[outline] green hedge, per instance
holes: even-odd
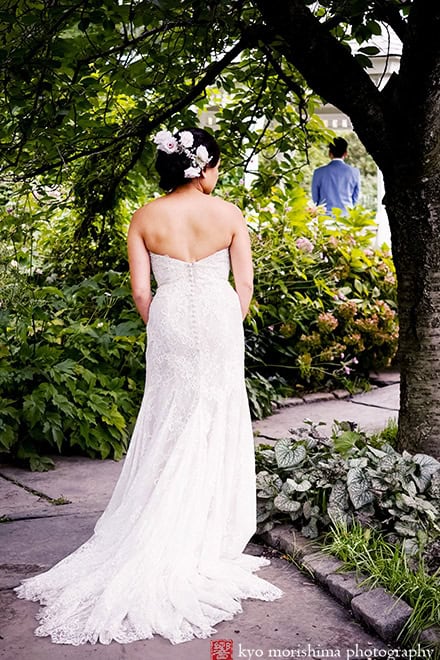
[[[143,355],[145,343],[143,323],[133,309],[126,275],[110,271],[83,281],[77,285],[56,287],[38,282],[41,276],[25,277],[18,270],[10,276],[9,285],[3,287],[3,303],[9,295],[9,306],[3,304],[0,309],[0,388],[2,399],[0,411],[0,450],[28,463],[32,469],[45,469],[53,464],[43,453],[67,453],[74,451],[101,458],[112,457],[119,459],[127,448],[131,429],[139,407],[144,379]]]

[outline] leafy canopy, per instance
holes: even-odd
[[[49,173],[57,179],[80,160],[88,176],[93,172],[96,180],[111,179],[101,198],[113,191],[141,159],[147,165],[153,156],[146,136],[165,122],[172,127],[174,121],[194,123],[198,113],[219,95],[224,105],[220,126],[235,154],[231,165],[242,155],[244,146],[264,148],[264,128],[274,118],[282,126],[274,140],[284,154],[307,137],[308,118],[316,102],[300,75],[279,51],[276,34],[260,12],[260,2],[231,1],[131,0],[90,0],[86,3],[70,0],[6,0],[0,13],[0,74],[3,92],[0,101],[0,134],[2,138],[2,169],[5,176],[22,178]],[[354,40],[361,44],[382,30],[379,21],[387,21],[401,34],[411,2],[363,0],[312,2],[292,2],[292,12],[298,4],[304,10],[309,6],[329,34],[350,50]],[[360,72],[376,48],[367,45],[355,57]]]

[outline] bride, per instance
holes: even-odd
[[[242,611],[241,599],[275,600],[283,591],[253,573],[270,561],[243,552],[256,527],[256,498],[253,436],[244,379],[244,342],[242,321],[247,314],[251,298],[253,273],[249,235],[242,213],[232,204],[210,194],[217,183],[220,154],[216,140],[205,130],[188,128],[174,134],[161,130],[155,137],[160,186],[168,193],[142,207],[133,215],[128,234],[128,251],[133,298],[147,329],[146,376],[144,396],[120,476],[108,504],[97,523],[90,539],[46,572],[26,579],[13,589],[18,597],[41,602],[35,635],[50,636],[53,642],[68,644],[130,642],[161,635],[175,644],[212,635],[216,624]],[[150,288],[151,270],[158,287],[153,298]],[[231,266],[235,288],[228,281]]]

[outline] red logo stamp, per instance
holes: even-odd
[[[211,660],[233,660],[233,640],[211,640]]]

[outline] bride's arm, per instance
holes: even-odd
[[[243,320],[248,312],[253,293],[253,269],[251,247],[249,233],[245,220],[237,207],[234,207],[233,228],[233,236],[230,248],[231,265],[235,284],[235,288],[239,297]]]
[[[149,310],[152,298],[150,284],[151,271],[149,254],[145,246],[143,238],[140,229],[140,218],[135,214],[130,224],[127,239],[128,256],[130,271],[130,276],[133,299],[137,309],[145,324],[148,322]]]

